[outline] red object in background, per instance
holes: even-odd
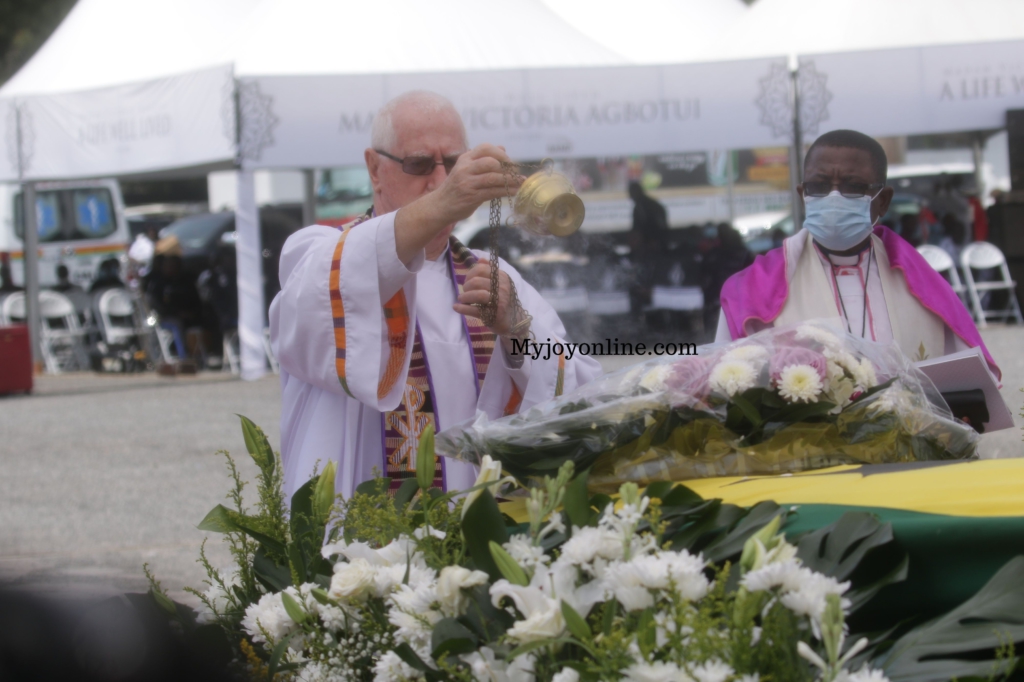
[[[33,366],[27,326],[9,326],[0,328],[0,394],[4,394],[16,392],[30,392],[33,387]]]
[[[968,199],[973,215],[973,237],[974,241],[987,241],[989,233],[989,227],[987,214],[977,197],[971,196]]]

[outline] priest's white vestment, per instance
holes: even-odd
[[[427,261],[421,252],[408,267],[397,258],[394,230],[395,212],[366,220],[344,233],[335,227],[309,226],[293,234],[284,245],[280,266],[281,290],[270,307],[271,344],[280,365],[282,394],[281,439],[285,492],[289,496],[331,459],[337,463],[336,491],[349,497],[360,483],[385,470],[382,416],[402,404],[415,334],[406,335],[401,374],[390,389],[381,389],[391,351],[384,305],[400,290],[404,292],[412,331],[418,328],[427,365],[438,431],[474,417],[479,409],[493,419],[504,415],[516,390],[521,410],[571,390],[601,374],[600,364],[588,356],[539,358],[524,356],[520,367],[507,358],[500,341],[496,342],[482,385],[477,382],[477,370],[463,317],[452,309],[456,296],[449,248],[437,261]],[[503,260],[499,267],[513,280],[524,308],[533,316],[532,330],[537,341],[565,341],[565,329],[552,307]],[[443,473],[447,489],[464,489],[473,485],[477,471],[470,465],[446,459]],[[332,303],[332,287],[335,305],[343,305],[344,315],[340,323]],[[343,326],[344,348],[339,351],[337,325]],[[487,253],[473,252],[486,262]]]

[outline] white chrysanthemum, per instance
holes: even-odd
[[[806,339],[816,341],[827,348],[832,349],[838,348],[841,346],[839,338],[834,334],[810,325],[802,325],[796,329],[796,339]]]
[[[873,364],[866,358],[862,358],[860,362],[851,370],[856,382],[861,388],[866,389],[872,388],[878,384],[877,376]]]
[[[817,402],[819,394],[822,392],[823,386],[821,379],[817,371],[809,365],[790,365],[781,371],[778,384],[780,395],[790,402]]]
[[[580,528],[574,527],[571,538],[562,545],[560,557],[560,561],[580,566],[585,566],[591,563],[597,558],[608,560],[621,559],[624,550],[622,536],[614,531],[606,527],[588,527]]]
[[[546,565],[550,560],[542,548],[534,545],[530,536],[523,534],[513,535],[503,546],[503,547],[515,561],[518,564],[525,569],[532,571],[535,567],[542,565]]]
[[[819,623],[827,605],[826,598],[829,594],[843,595],[849,588],[850,582],[840,583],[831,577],[805,569],[801,569],[801,578],[796,590],[788,592],[781,597],[780,601],[784,606],[798,615],[810,617]],[[847,600],[842,600],[841,604],[844,609],[848,608],[851,603]]]
[[[842,348],[836,349],[824,349],[823,354],[828,359],[836,363],[852,376],[860,367],[860,362],[853,354]]]
[[[730,397],[755,386],[758,374],[757,370],[748,362],[737,360],[723,360],[716,365],[709,376],[709,384],[711,388]]]
[[[751,592],[764,591],[780,588],[788,591],[798,589],[803,575],[798,560],[793,560],[768,564],[745,574],[741,580],[741,585]]]
[[[420,673],[406,663],[393,651],[387,651],[381,657],[374,666],[375,682],[404,682],[408,680],[421,679]]]
[[[666,386],[666,380],[672,373],[671,366],[666,364],[660,364],[653,367],[643,375],[639,383],[640,386],[652,392],[656,393],[664,390]]]
[[[293,632],[299,626],[288,615],[284,607],[280,593],[265,594],[256,604],[249,605],[241,622],[243,630],[249,634],[254,642],[268,643],[272,645]]]
[[[735,671],[727,664],[717,659],[713,659],[691,669],[691,675],[699,682],[725,682],[735,674]]]
[[[747,362],[753,364],[759,364],[768,360],[769,354],[768,350],[761,346],[753,344],[747,344],[732,349],[725,353],[722,358],[724,360],[737,360]]]
[[[663,661],[657,661],[652,663],[638,662],[621,671],[624,680],[630,682],[686,682],[693,679],[674,663]]]

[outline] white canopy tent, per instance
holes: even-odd
[[[9,152],[0,160],[0,180],[23,179],[45,179],[113,175],[219,165],[229,167],[234,158],[232,83],[232,66],[236,37],[245,31],[246,19],[259,0],[80,0],[38,53],[0,89],[0,110],[6,122],[5,141],[10,147],[20,122],[22,168],[17,167],[17,154]]]
[[[760,124],[759,85],[779,58],[687,66],[629,66],[621,56],[575,30],[539,0],[525,0],[512,6],[468,0],[448,0],[441,15],[438,6],[400,0],[344,8],[330,0],[271,0],[256,12],[235,60],[242,121],[238,207],[240,242],[252,243],[256,233],[252,170],[258,168],[307,168],[362,163],[374,112],[390,98],[409,89],[429,89],[448,96],[462,112],[472,144],[487,142],[504,145],[513,158],[596,156],[677,151],[719,145],[754,146],[771,143],[773,130]],[[239,250],[239,270],[258,267],[258,251]],[[339,40],[332,27],[344,24],[360,27]],[[255,304],[256,290],[247,310],[263,310]],[[255,326],[256,320],[243,320],[240,327]]]
[[[743,0],[632,0],[627,4],[618,2],[586,0],[544,0],[545,4],[570,24],[592,39],[608,47],[634,64],[673,64],[708,60],[708,56],[715,53],[717,42],[749,11]],[[781,52],[776,49],[755,56],[765,56]],[[731,55],[723,59],[735,59]]]
[[[1017,0],[978,0],[965,9],[957,0],[761,0],[749,11],[736,0],[641,0],[627,8],[585,5],[577,0],[522,0],[513,4],[447,0],[426,4],[412,0],[347,3],[323,0],[82,0],[40,52],[1,90],[0,180],[28,180],[202,170],[238,164],[238,263],[243,375],[251,379],[263,373],[261,260],[252,171],[259,168],[310,168],[360,163],[374,112],[392,96],[409,89],[432,89],[449,96],[464,115],[472,142],[502,143],[516,158],[599,156],[790,144],[792,136],[792,84],[785,53],[806,54],[800,74],[801,118],[810,137],[816,124],[847,125],[878,135],[996,127],[1004,109],[1020,105],[1024,86],[1019,44],[970,42],[1024,38]],[[930,99],[949,91],[971,93],[972,86],[987,94],[938,107]],[[1002,79],[945,83],[931,74],[968,78],[995,68]]]

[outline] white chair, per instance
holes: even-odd
[[[941,275],[947,276],[954,291],[970,311],[970,307],[966,298],[966,290],[959,276],[956,265],[948,252],[938,246],[927,244],[917,247],[918,252],[933,269]]]
[[[280,369],[279,364],[274,355],[271,342],[270,330],[267,326],[263,331],[263,344],[266,357],[273,373],[278,374],[280,373]]]
[[[110,288],[101,294],[97,304],[99,315],[100,328],[104,341],[110,345],[121,345],[128,344],[140,337],[140,331],[136,324],[136,313],[133,298],[127,290],[118,288]]]
[[[239,337],[237,328],[223,334],[223,355],[224,361],[222,366],[222,370],[227,371],[234,375],[238,376],[241,372],[240,368],[239,347]]]
[[[983,328],[987,326],[987,320],[992,318],[1007,319],[1012,316],[1019,325],[1024,323],[1015,293],[1016,284],[1012,279],[1003,253],[993,244],[986,242],[974,242],[965,247],[961,255],[961,264],[975,319],[979,327]],[[999,290],[1007,290],[1010,304],[1003,310],[987,310],[983,308],[980,292],[985,293]],[[990,270],[998,269],[999,279],[992,281],[976,281],[972,270]]]
[[[40,348],[47,371],[54,374],[71,369],[88,369],[88,359],[83,339],[87,332],[81,328],[76,310],[70,299],[59,293],[51,291],[41,291],[39,297],[39,309],[41,322],[40,337]],[[24,323],[27,317],[25,296],[23,292],[15,292],[3,300],[2,317],[6,323],[16,322]]]

